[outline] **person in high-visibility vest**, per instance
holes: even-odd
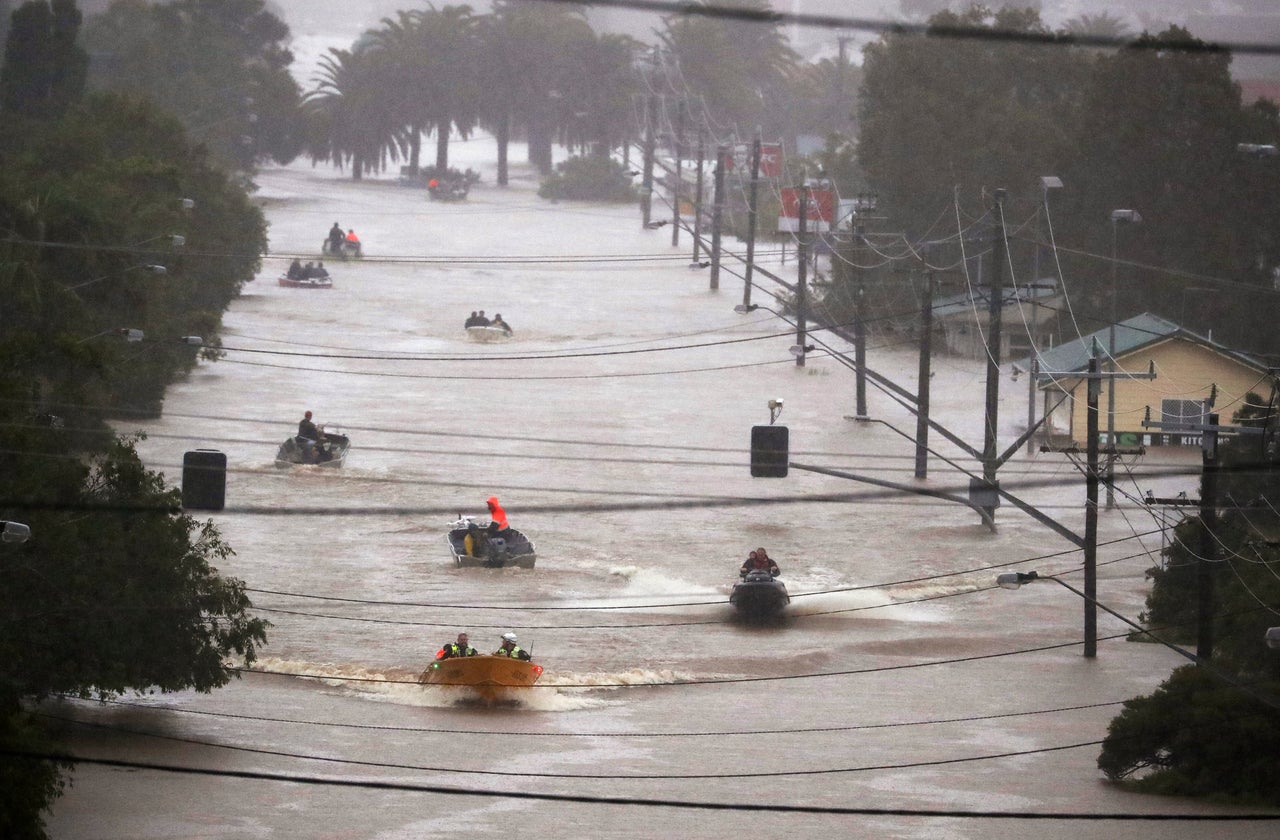
[[[468,645],[468,635],[464,632],[458,634],[456,642],[446,643],[437,656],[437,659],[443,659],[457,657],[465,657],[478,655],[476,649]]]
[[[504,656],[525,661],[531,661],[531,655],[527,652],[521,649],[517,644],[517,638],[515,634],[509,632],[502,635],[502,646],[493,654],[499,656]]]

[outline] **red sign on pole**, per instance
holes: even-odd
[[[762,143],[759,175],[765,178],[780,178],[783,171],[783,152],[781,143]],[[726,172],[750,177],[752,164],[751,158],[752,144],[738,144],[732,148],[723,163]]]
[[[836,204],[834,191],[829,189],[808,188],[808,203],[806,211],[806,232],[828,231],[834,221]],[[795,188],[783,188],[781,191],[782,209],[777,230],[795,232],[799,231],[799,211],[802,190]]]

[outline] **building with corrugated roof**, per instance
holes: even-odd
[[[1115,446],[1122,447],[1177,445],[1198,445],[1201,437],[1194,427],[1205,422],[1210,412],[1219,414],[1219,424],[1228,425],[1250,391],[1265,397],[1270,393],[1272,376],[1265,362],[1231,349],[1153,314],[1146,312],[1115,325],[1114,366],[1109,363],[1110,327],[1039,353],[1037,360],[1043,414],[1048,412],[1047,435],[1085,445],[1087,402],[1084,374],[1092,357],[1099,358],[1101,371],[1116,370],[1144,376],[1154,368],[1156,378],[1116,378],[1114,407],[1108,403],[1108,387],[1102,387],[1098,402],[1102,443],[1106,443],[1106,416],[1114,410]],[[1013,363],[1022,371],[1030,370],[1030,357]],[[1144,428],[1143,420],[1161,423],[1160,428]]]

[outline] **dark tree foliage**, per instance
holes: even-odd
[[[21,518],[32,528],[33,539],[6,552],[6,585],[0,591],[0,613],[7,619],[0,641],[6,691],[36,699],[51,693],[106,697],[137,689],[210,691],[232,678],[225,661],[233,654],[252,661],[257,646],[265,642],[265,621],[248,616],[249,603],[242,582],[220,577],[214,565],[233,554],[210,522],[200,523],[179,512],[179,492],[141,464],[131,441],[121,439],[86,461],[72,461],[53,472],[42,465],[54,451],[65,451],[66,439],[59,429],[46,427],[7,442],[5,461],[7,500],[19,499],[46,509],[21,511]]]
[[[1240,144],[1280,144],[1280,118],[1273,102],[1245,105],[1230,73],[1231,55],[1210,49],[1176,26],[1116,50],[899,34],[888,35],[866,49],[857,151],[870,188],[881,197],[879,212],[896,229],[929,241],[956,235],[992,209],[992,189],[1006,188],[1012,274],[1024,278],[1031,275],[1051,221],[1057,261],[1072,298],[1073,321],[1058,332],[1093,331],[1110,322],[1113,284],[1118,318],[1149,311],[1221,340],[1230,329],[1232,346],[1256,354],[1280,351],[1280,333],[1275,330],[1276,277],[1280,277],[1280,237],[1272,221],[1280,216],[1280,158],[1241,154]],[[1034,12],[973,7],[964,13],[937,13],[929,25],[1050,34]],[[1046,216],[1040,176],[1058,176],[1065,187],[1052,191],[1052,213]],[[1110,216],[1115,209],[1137,209],[1141,224],[1114,224]],[[958,247],[935,256],[935,265],[955,262]]]
[[[543,180],[538,192],[540,197],[556,200],[562,199],[583,201],[628,202],[636,200],[638,193],[627,170],[619,163],[608,157],[593,154],[571,158],[557,165],[555,171]]]
[[[0,112],[38,119],[56,118],[79,99],[84,87],[90,57],[76,44],[81,22],[81,14],[73,0],[31,0],[13,12],[11,29],[5,42],[4,61],[0,69]]]
[[[40,351],[23,359],[75,401],[155,413],[166,383],[195,364],[196,349],[172,341],[182,335],[200,335],[215,347],[221,312],[256,271],[265,241],[265,224],[260,212],[227,176],[209,165],[202,151],[186,143],[180,124],[144,103],[110,95],[92,95],[56,124],[0,138],[0,226],[17,233],[16,241],[0,242],[0,288],[7,300],[5,341],[11,349],[29,343]],[[139,328],[156,342],[147,353],[138,353],[119,342],[90,336],[121,328]],[[170,234],[184,235],[186,244],[175,248]],[[77,244],[75,248],[41,246],[41,242]],[[163,264],[167,273],[158,277],[148,267]],[[193,198],[196,207],[185,210],[182,199]]]
[[[48,754],[52,747],[25,705],[53,693],[106,697],[129,691],[210,690],[230,680],[234,656],[250,662],[265,639],[266,623],[250,616],[243,582],[220,576],[214,566],[232,554],[211,523],[198,523],[178,511],[178,494],[140,463],[131,441],[115,439],[104,418],[157,413],[167,384],[193,367],[198,349],[174,339],[199,334],[207,340],[206,358],[216,358],[221,313],[255,272],[266,244],[264,219],[237,183],[208,163],[205,151],[189,142],[180,123],[146,101],[99,93],[49,110],[0,115],[0,320],[0,517],[31,526],[28,543],[0,546],[0,752]],[[65,766],[10,755],[0,757],[0,837],[45,837],[41,816],[65,785]],[[124,326],[144,330],[149,342],[126,345],[116,331]],[[185,247],[176,246],[172,233],[186,237]],[[41,55],[59,55],[49,41]]]
[[[111,5],[107,12],[87,22],[84,39],[94,58],[90,80],[94,86],[149,99],[178,118],[194,141],[207,145],[214,160],[224,168],[251,172],[257,163],[271,159],[287,163],[301,151],[300,89],[288,69],[294,58],[285,45],[290,34],[286,25],[266,8],[265,0],[180,0],[170,3],[151,3],[140,0],[122,0]]]
[[[1203,668],[1191,665],[1179,668],[1150,696],[1126,701],[1124,711],[1111,722],[1097,766],[1112,780],[1127,780],[1138,790],[1169,795],[1229,798],[1242,803],[1280,805],[1280,710],[1265,704],[1239,688],[1228,685]],[[1250,683],[1252,693],[1280,697],[1280,681]]]
[[[1262,450],[1264,436],[1244,435],[1221,442],[1214,483],[1218,509],[1209,541],[1216,557],[1209,569],[1214,593],[1214,659],[1220,666],[1242,673],[1267,673],[1280,679],[1280,658],[1261,642],[1267,629],[1278,623],[1272,605],[1280,604],[1280,579],[1275,572],[1280,566],[1280,546],[1275,541],[1280,534],[1280,481],[1276,480],[1280,464]],[[1147,571],[1153,584],[1143,619],[1150,626],[1162,627],[1162,637],[1189,644],[1196,639],[1198,576],[1205,538],[1203,522],[1194,514],[1175,526],[1174,539],[1165,551],[1165,565]],[[1270,428],[1277,426],[1273,417]]]
[[[866,48],[859,114],[859,155],[871,187],[881,198],[879,213],[892,217],[913,236],[928,234],[943,211],[958,200],[965,218],[978,218],[988,210],[992,188],[1007,188],[1012,196],[1036,194],[1039,175],[1060,171],[1071,153],[1064,126],[1071,125],[1086,64],[1069,51],[1003,40],[958,39],[913,35],[892,35]],[[930,19],[930,27],[989,29],[994,33],[1047,33],[1036,11],[1007,9],[994,13],[980,6],[959,14],[944,11]]]
[[[1208,664],[1179,669],[1154,695],[1126,702],[1124,712],[1113,721],[1098,764],[1112,779],[1139,779],[1141,789],[1164,793],[1226,796],[1249,802],[1280,803],[1280,667],[1280,653],[1262,643],[1268,627],[1276,625],[1274,605],[1280,604],[1280,567],[1279,460],[1266,435],[1241,435],[1221,441],[1213,483],[1218,510],[1208,542],[1200,516],[1188,516],[1175,529],[1164,566],[1147,572],[1153,583],[1143,621],[1165,640],[1192,646],[1196,641],[1201,572],[1208,571],[1213,593],[1213,656]],[[1252,392],[1234,418],[1248,425],[1273,432],[1277,425],[1270,405]],[[1214,562],[1202,570],[1206,542],[1213,547]],[[1258,696],[1270,698],[1271,706],[1259,700]]]
[[[742,138],[750,137],[755,126],[762,126],[766,138],[780,137],[787,129],[770,105],[782,101],[790,79],[796,70],[798,57],[791,48],[785,30],[780,26],[757,22],[698,16],[675,15],[663,19],[663,28],[656,33],[665,52],[675,66],[667,70],[677,78],[675,90],[688,89],[698,97],[725,134],[735,131]],[[765,0],[732,0],[728,5],[753,12],[769,13],[771,5]]]

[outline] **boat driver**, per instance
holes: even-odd
[[[525,661],[531,661],[531,655],[527,652],[521,649],[517,644],[517,636],[513,633],[509,632],[502,635],[502,646],[493,654],[496,656],[504,656]]]
[[[780,576],[780,570],[776,563],[768,556],[766,551],[763,547],[759,547],[755,550],[750,552],[747,559],[740,568],[739,572],[741,577],[745,577],[750,571],[768,571],[772,577]]]
[[[458,634],[456,642],[446,643],[438,654],[437,659],[444,659],[456,657],[463,657],[476,656],[477,652],[475,648],[469,646],[467,633],[463,632]]]
[[[297,436],[299,444],[308,460],[316,460],[316,443],[324,440],[324,435],[312,420],[312,411],[306,410],[303,419],[299,422]]]

